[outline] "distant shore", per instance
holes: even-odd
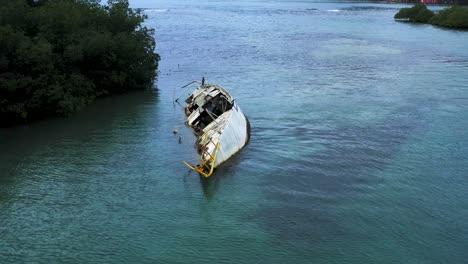
[[[417,4],[421,3],[427,5],[436,5],[445,6],[460,5],[467,6],[468,4],[468,0],[455,0],[453,1],[441,0],[395,0],[385,0],[387,1],[382,1],[380,2],[390,3],[409,4]]]
[[[399,21],[416,23],[420,23],[431,24],[437,26],[449,28],[460,29],[468,29],[468,8],[459,6],[454,6],[435,12],[428,9],[426,5],[422,4],[417,4],[410,8],[403,8],[394,16],[395,20]]]

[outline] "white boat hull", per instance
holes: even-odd
[[[194,129],[197,136],[197,140],[196,145],[200,155],[200,164],[196,167],[186,163],[190,167],[206,177],[209,177],[214,169],[237,153],[248,143],[250,135],[250,125],[248,120],[240,108],[226,91],[220,87],[215,85],[202,85],[192,93],[192,94],[187,100],[188,104],[186,108],[187,119],[186,123]],[[207,171],[206,167],[210,167],[211,172]],[[215,113],[219,113],[218,117]]]

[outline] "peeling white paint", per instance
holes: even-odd
[[[185,102],[187,102],[186,113],[188,117],[186,123],[193,128],[197,136],[197,140],[196,144],[199,151],[201,162],[208,162],[210,158],[215,155],[216,145],[220,144],[214,167],[216,167],[227,160],[243,148],[249,140],[249,127],[248,120],[240,108],[228,92],[219,86],[215,85],[206,84],[198,87]],[[218,117],[215,113],[219,113]]]

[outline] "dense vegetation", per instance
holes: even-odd
[[[399,19],[408,20],[409,22],[424,23],[428,23],[430,19],[434,16],[434,13],[428,9],[427,8],[424,4],[416,4],[416,5],[410,8],[402,8],[394,17],[395,19]]]
[[[154,31],[141,25],[145,17],[140,11],[129,8],[128,0],[109,0],[107,5],[101,5],[99,0],[0,0],[0,126],[6,126],[44,117],[69,115],[101,96],[151,87],[156,77],[159,55],[155,53]]]
[[[410,8],[403,8],[393,17],[398,20],[403,20],[411,22],[422,23],[430,23],[434,25],[453,28],[468,28],[468,8],[456,6],[449,8],[447,8],[437,13],[435,13],[427,9],[427,7],[423,4],[418,4]]]
[[[455,28],[463,28],[468,29],[468,8],[456,6],[446,9],[442,10],[433,17],[430,22],[431,24],[439,26]]]

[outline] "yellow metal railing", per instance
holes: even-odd
[[[196,167],[185,161],[183,161],[185,165],[186,165],[193,170],[204,176],[206,178],[210,177],[212,175],[216,161],[220,145],[221,144],[217,142],[214,155],[213,157],[208,151],[202,152],[201,157],[201,163],[197,166]],[[203,160],[204,155],[209,155],[209,159],[205,160]],[[209,143],[213,143],[210,139]]]

